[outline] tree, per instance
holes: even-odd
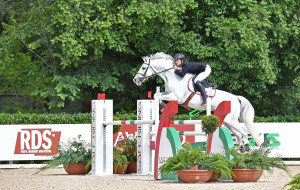
[[[274,2],[270,0],[259,1],[249,0],[228,1],[202,0],[140,0],[121,1],[111,0],[53,0],[45,1],[19,0],[17,1],[6,1],[2,27],[3,31],[0,40],[0,66],[6,75],[1,75],[1,81],[7,81],[0,86],[10,88],[9,83],[15,83],[10,78],[8,68],[27,67],[19,72],[18,79],[29,84],[22,87],[23,93],[18,92],[21,96],[39,97],[39,103],[46,101],[50,110],[69,111],[71,105],[80,100],[88,102],[96,97],[97,92],[102,91],[107,92],[110,98],[117,99],[119,103],[117,108],[134,109],[136,99],[145,97],[149,89],[155,90],[155,85],[162,83],[160,79],[153,78],[141,88],[137,88],[132,82],[133,76],[141,64],[141,56],[152,54],[160,51],[171,54],[182,52],[191,60],[208,62],[214,70],[208,80],[217,81],[218,88],[247,97],[255,107],[258,115],[271,115],[293,113],[299,113],[299,14],[299,5],[296,0],[283,0]]]
[[[197,0],[199,9],[194,9],[189,15],[182,26],[187,31],[179,34],[176,46],[181,48],[181,51],[189,55],[189,58],[201,60],[209,62],[213,69],[213,73],[210,79],[216,81],[219,88],[229,91],[235,94],[240,94],[248,98],[254,105],[258,115],[272,115],[294,113],[299,113],[299,54],[299,4],[295,1],[257,1],[251,0],[225,1]]]

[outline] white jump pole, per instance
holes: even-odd
[[[137,175],[149,175],[154,173],[154,150],[150,148],[155,146],[155,135],[156,135],[159,123],[159,101],[155,96],[155,100],[137,100],[137,120],[154,120],[154,122],[147,124],[138,124],[137,127]],[[158,86],[155,93],[159,93],[159,88]]]
[[[136,124],[152,124],[150,125],[154,124],[155,121],[153,120],[125,120],[123,121],[104,121],[104,124],[107,125],[129,125],[133,124],[131,125]]]
[[[104,121],[113,121],[113,100],[92,100],[92,175],[113,175],[113,125],[104,125]]]
[[[206,115],[211,115],[211,99],[210,95],[211,93],[212,87],[210,87],[209,86],[208,91],[207,95],[208,93],[207,102],[207,110]]]
[[[154,100],[138,100],[137,103],[137,120],[141,122],[137,122],[137,174],[140,175],[146,175],[151,174],[153,173],[153,169],[152,152],[150,149],[150,144],[151,138],[149,134],[153,129],[154,125]],[[147,120],[153,121],[150,123],[145,123],[143,122]]]

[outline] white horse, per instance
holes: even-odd
[[[186,101],[189,97],[191,93],[190,87],[188,85],[191,79],[192,75],[188,73],[182,78],[175,74],[173,69],[174,63],[173,57],[164,53],[157,53],[150,56],[143,57],[144,62],[138,72],[135,76],[133,80],[137,86],[141,86],[143,81],[154,75],[158,75],[164,80],[165,84],[165,92],[154,95],[159,97],[162,102],[162,100],[169,101],[178,101],[178,104],[188,103]],[[262,143],[258,135],[255,131],[255,127],[253,125],[254,113],[254,109],[249,101],[245,98],[241,96],[237,96],[225,91],[220,90],[216,90],[214,95],[211,99],[211,110],[215,110],[219,104],[223,101],[231,101],[231,112],[225,118],[223,123],[238,139],[240,145],[242,146],[243,144],[248,146],[248,134],[247,129],[256,142],[256,144],[260,146]],[[197,94],[191,98],[187,105],[191,108],[195,109],[199,109],[206,110],[206,105],[202,105],[202,100],[201,95]],[[238,121],[244,122],[246,128],[243,127]]]

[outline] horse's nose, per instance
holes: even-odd
[[[133,81],[136,85],[137,84],[137,80],[138,81],[136,77],[134,77]]]

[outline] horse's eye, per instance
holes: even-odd
[[[146,68],[147,67],[142,67],[142,70],[145,70]]]

